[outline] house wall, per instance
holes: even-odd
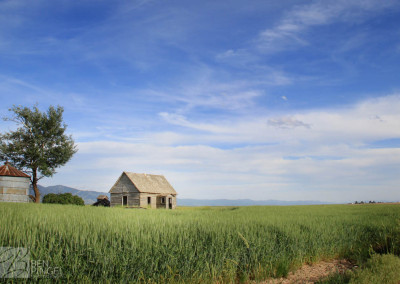
[[[140,193],[140,207],[147,208],[153,208],[153,209],[157,208],[157,195],[159,194],[144,193]],[[148,197],[151,197],[151,204],[149,207],[148,202]]]
[[[132,184],[126,175],[122,175],[121,177],[113,187],[111,190],[110,194],[110,198],[111,206],[122,206],[123,204],[123,196],[127,196],[127,202],[128,200],[127,206],[139,207],[140,205],[140,194],[136,187]]]
[[[161,199],[158,195],[160,194],[143,193],[127,192],[123,192],[119,193],[111,193],[111,206],[122,206],[123,196],[128,196],[128,204],[127,206],[147,208],[155,209],[160,208],[164,208],[168,209],[168,198],[172,198],[172,209],[176,209],[176,196],[166,196],[166,204],[161,204]],[[151,205],[148,204],[148,197],[151,197]]]
[[[29,193],[30,179],[25,177],[16,177],[0,176],[0,202],[22,202],[26,203],[30,200],[28,196]]]
[[[176,209],[177,204],[176,201],[176,196],[171,195],[167,195],[166,197],[165,195],[165,204],[162,204],[161,201],[161,196],[157,197],[157,201],[156,208],[162,208],[169,209],[169,198],[172,198],[172,209]]]
[[[162,197],[163,196],[159,196],[157,197],[156,208],[167,208],[168,204],[168,201],[166,196],[165,198],[165,203],[163,204],[161,203]]]
[[[139,193],[125,192],[123,193],[111,193],[111,206],[123,206],[123,196],[127,196],[127,205],[125,206],[134,207],[139,207]]]
[[[176,196],[172,196],[172,209],[176,209],[177,205],[177,200]]]

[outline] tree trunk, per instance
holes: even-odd
[[[40,192],[37,185],[38,180],[37,175],[37,169],[33,169],[32,172],[32,184],[35,195],[35,203],[40,203]]]

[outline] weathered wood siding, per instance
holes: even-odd
[[[176,196],[171,196],[173,197],[169,197],[167,198],[172,198],[172,209],[176,209],[177,205],[177,200]]]
[[[161,208],[170,209],[176,209],[177,204],[176,203],[176,196],[170,195],[166,195],[168,196],[158,196],[157,199],[156,208],[158,208],[163,209]],[[172,200],[172,208],[169,207],[169,201],[170,197]],[[162,197],[166,198],[165,199],[165,203],[162,203]]]
[[[156,208],[167,208],[168,204],[168,200],[167,197],[163,197],[165,198],[165,203],[163,203],[165,204],[161,203],[163,196],[159,196],[157,197]]]
[[[126,175],[122,175],[121,177],[113,187],[110,192],[111,201],[111,206],[122,206],[123,204],[123,196],[127,196],[127,206],[139,207],[140,205],[140,194],[136,187],[134,186]]]
[[[173,199],[172,200],[172,209],[176,209],[176,196],[165,196],[165,204],[161,204],[161,197],[157,194],[149,193],[127,192],[116,193],[112,192],[111,195],[111,206],[123,206],[123,196],[127,196],[127,200],[128,202],[127,206],[139,207],[153,209],[162,208],[169,209],[169,198]],[[148,197],[152,198],[151,199],[151,203],[148,205]]]
[[[111,206],[123,206],[123,196],[127,196],[127,205],[124,206],[135,207],[139,207],[139,193],[131,193],[127,192],[129,193],[111,193]]]
[[[173,204],[173,208],[171,209],[176,209],[177,205],[177,200],[176,196],[173,196],[173,200],[172,198]]]
[[[147,208],[157,208],[157,195],[159,194],[145,193],[140,193],[140,207]],[[148,197],[151,197],[151,203],[149,206],[148,201]]]
[[[138,193],[139,192],[138,190],[125,174],[123,174],[119,180],[117,182],[112,188],[110,191],[110,193],[121,193],[134,192]]]

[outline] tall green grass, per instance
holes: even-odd
[[[391,254],[372,254],[368,260],[362,264],[360,268],[354,271],[349,270],[344,273],[336,273],[326,278],[316,283],[320,284],[335,284],[339,283],[362,284],[396,284],[400,283],[400,258]]]
[[[272,207],[223,207],[183,208],[176,210],[137,210],[133,209],[82,207],[70,205],[30,204],[20,204],[0,203],[0,246],[25,247],[30,249],[32,258],[38,260],[48,260],[52,266],[62,268],[62,281],[77,282],[165,282],[199,283],[222,282],[227,283],[284,276],[302,264],[330,258],[344,257],[356,260],[365,260],[372,252],[400,254],[400,205],[344,205]]]

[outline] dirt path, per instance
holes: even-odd
[[[344,273],[347,270],[353,269],[354,266],[346,260],[333,260],[329,261],[323,261],[310,265],[304,265],[299,269],[297,271],[289,273],[289,274],[286,278],[274,279],[269,279],[260,283],[267,284],[289,284],[296,283],[309,284],[323,279],[333,273],[338,272]]]

